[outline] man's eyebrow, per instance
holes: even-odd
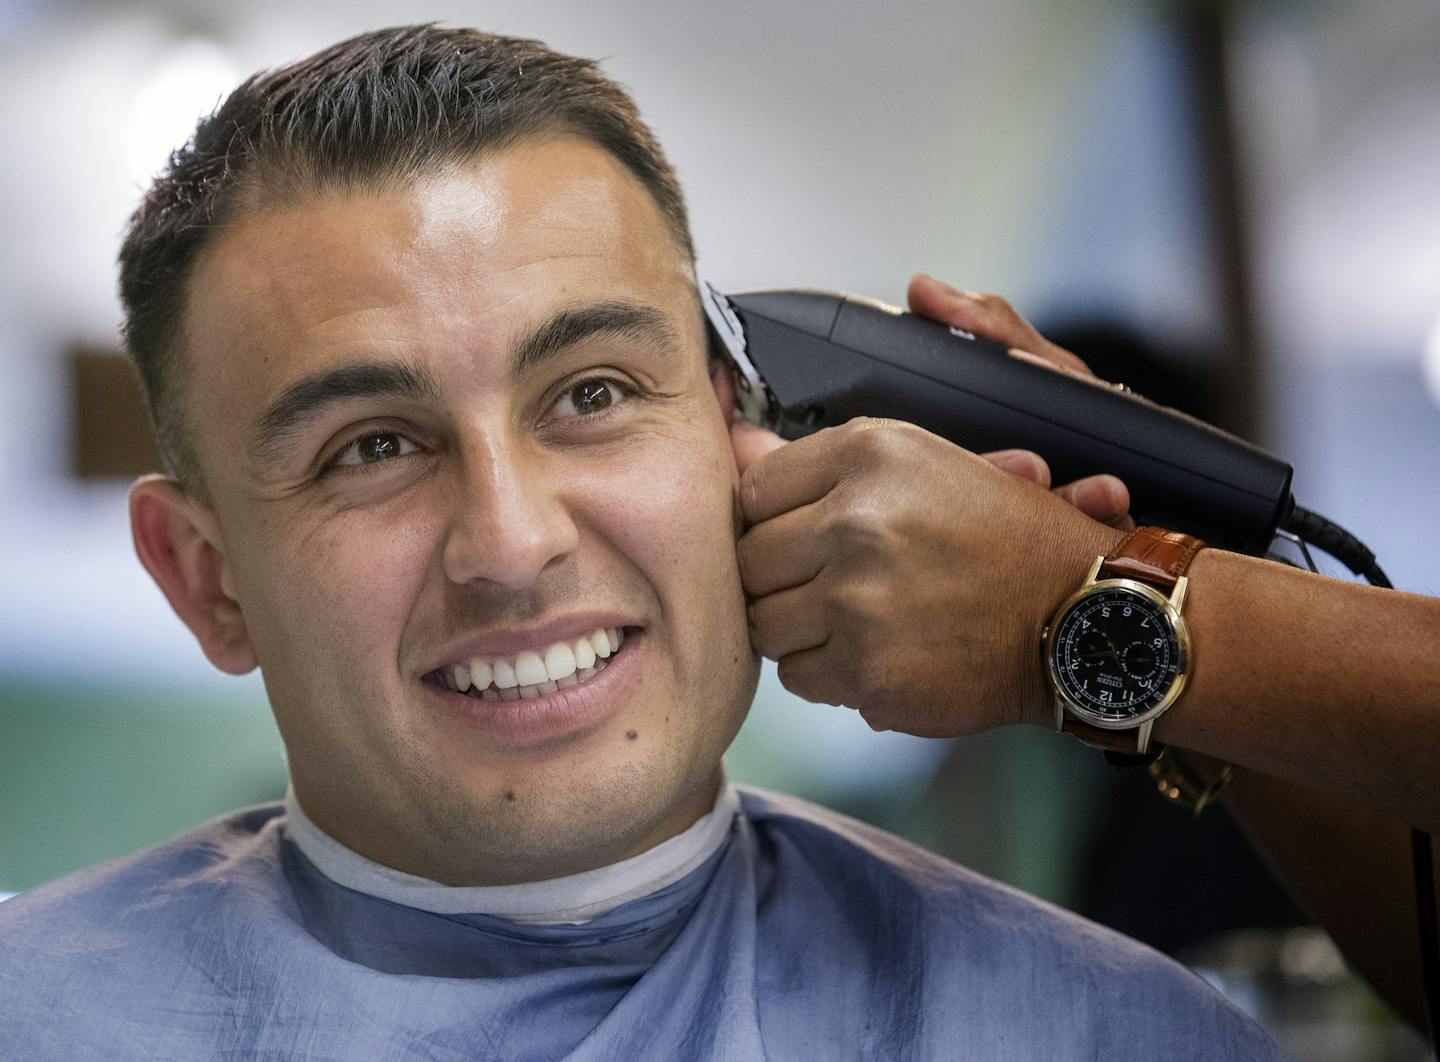
[[[431,374],[422,366],[404,362],[365,362],[345,365],[313,374],[294,382],[257,417],[250,434],[250,454],[261,463],[277,458],[288,439],[298,432],[304,423],[332,405],[357,398],[403,398],[421,402],[436,402],[440,390]]]
[[[666,315],[653,307],[621,301],[608,301],[561,310],[516,343],[512,362],[512,375],[518,377],[567,349],[595,335],[606,334],[673,347],[678,338]]]

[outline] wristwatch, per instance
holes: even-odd
[[[1181,613],[1188,583],[1185,573],[1203,542],[1192,536],[1156,527],[1142,526],[1133,531],[1106,556],[1096,557],[1082,586],[1061,605],[1042,635],[1047,673],[1055,695],[1055,727],[1096,748],[1141,762],[1158,755],[1159,743],[1152,751],[1150,736],[1155,720],[1173,704],[1182,692],[1192,663],[1189,632]]]

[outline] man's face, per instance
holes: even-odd
[[[710,806],[721,755],[744,717],[757,677],[734,554],[736,475],[725,414],[705,362],[703,327],[690,274],[649,194],[614,158],[586,140],[535,141],[390,189],[245,210],[201,256],[187,313],[187,416],[214,501],[213,526],[226,594],[239,604],[249,648],[262,669],[302,806],[329,833],[377,861],[452,884],[492,884],[552,877],[623,859],[685,828]],[[473,659],[511,664],[605,627],[624,629],[624,644],[601,672],[533,698],[494,699],[449,690],[443,676]]]

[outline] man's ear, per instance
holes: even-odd
[[[733,423],[739,415],[736,405],[736,386],[733,369],[724,359],[716,357],[710,359],[709,371],[712,385],[722,412],[728,425]]]
[[[188,497],[174,480],[158,475],[147,475],[136,481],[129,493],[129,508],[134,544],[141,562],[162,591],[178,616],[192,631],[209,661],[222,672],[239,675],[254,669],[257,664],[240,607],[233,597],[233,588],[213,515]]]
[[[737,472],[743,476],[750,466],[785,443],[782,437],[745,419],[736,407],[736,383],[733,369],[728,363],[716,358],[710,368],[712,385],[728,427]]]

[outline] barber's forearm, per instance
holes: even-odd
[[[1296,783],[1371,802],[1410,823],[1435,831],[1440,825],[1440,600],[1326,579],[1278,564],[1216,550],[1205,550],[1194,560],[1184,613],[1191,628],[1195,666],[1182,700],[1155,725],[1157,739],[1244,765]]]

